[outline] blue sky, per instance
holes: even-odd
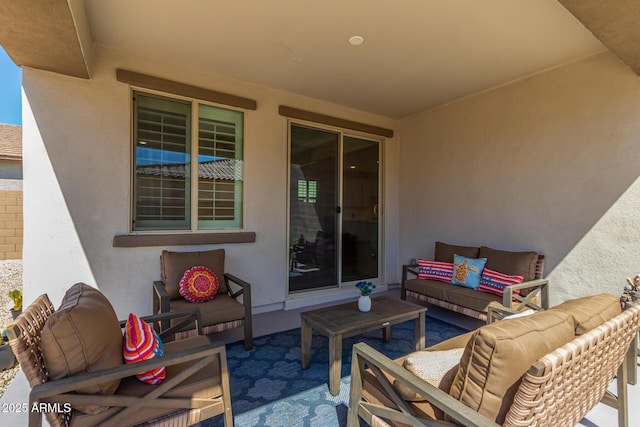
[[[6,123],[10,124],[21,125],[21,88],[22,70],[14,64],[0,45],[0,123]]]

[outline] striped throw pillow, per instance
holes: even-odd
[[[163,356],[165,352],[162,342],[152,327],[134,314],[130,314],[125,327],[123,354],[125,363],[129,364],[154,358]],[[162,367],[149,371],[140,373],[136,375],[138,379],[146,383],[153,384],[160,384],[166,376],[166,369]]]
[[[486,268],[484,268],[481,278],[478,290],[502,296],[504,292],[504,287],[516,284],[522,283],[525,277],[521,275],[509,275]],[[512,294],[519,294],[520,290],[515,290]]]
[[[453,271],[453,264],[445,262],[427,261],[418,258],[418,279],[425,279],[434,280],[451,283]]]

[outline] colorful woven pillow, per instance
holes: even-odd
[[[426,261],[418,258],[418,279],[425,279],[441,281],[448,283],[451,283],[453,271],[453,264],[448,262]]]
[[[522,283],[525,277],[521,275],[509,275],[486,268],[483,269],[478,290],[502,296],[504,292],[504,287],[516,284]],[[512,294],[519,294],[520,290],[515,290]]]
[[[179,284],[179,292],[187,301],[194,302],[205,302],[213,299],[215,296],[219,288],[219,282],[217,277],[209,268],[202,266],[195,266],[187,270],[186,270]]]
[[[454,254],[453,275],[451,282],[453,284],[459,285],[477,290],[479,287],[481,274],[483,270],[487,260],[486,258],[469,258]]]
[[[129,364],[154,358],[163,356],[165,352],[162,342],[152,327],[134,314],[130,314],[125,326],[125,330],[123,352],[125,363]],[[140,373],[136,375],[138,379],[146,383],[153,384],[160,384],[166,375],[166,369],[162,367],[156,369]]]

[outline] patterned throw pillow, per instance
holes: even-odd
[[[215,296],[219,288],[219,282],[217,277],[209,268],[202,266],[195,266],[190,269],[186,270],[179,284],[179,292],[186,300],[194,303],[212,300]]]
[[[453,264],[446,262],[426,261],[418,258],[418,263],[419,267],[418,272],[418,279],[425,279],[441,281],[448,283],[451,283],[453,271]]]
[[[130,314],[125,327],[123,354],[125,363],[129,364],[154,358],[163,356],[165,352],[162,342],[152,327],[134,314]],[[146,383],[153,384],[160,384],[166,375],[166,369],[162,367],[156,369],[140,373],[136,375],[138,379]]]
[[[504,274],[487,268],[485,268],[482,273],[478,290],[502,296],[504,292],[504,287],[516,284],[522,283],[525,277],[521,275],[516,276]],[[519,294],[520,290],[515,290],[512,294]]]
[[[483,270],[487,260],[486,258],[469,258],[454,254],[454,258],[453,277],[450,283],[470,288],[477,290],[479,287],[481,274]]]

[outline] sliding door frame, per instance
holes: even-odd
[[[377,224],[378,242],[377,277],[363,280],[370,281],[377,285],[382,283],[384,275],[384,250],[385,246],[384,223],[385,202],[384,193],[384,148],[385,138],[381,136],[332,126],[319,123],[289,118],[287,122],[287,148],[286,152],[287,174],[286,227],[286,246],[285,250],[286,258],[287,284],[285,294],[285,299],[295,296],[307,296],[336,293],[346,290],[355,289],[355,285],[359,280],[342,282],[342,257],[343,243],[342,238],[344,203],[344,179],[343,175],[344,169],[344,136],[378,142],[378,205]],[[291,228],[291,165],[292,145],[291,132],[292,126],[299,126],[338,134],[338,196],[340,211],[337,218],[336,231],[336,248],[338,252],[336,256],[337,262],[336,268],[337,280],[337,287],[330,287],[291,292],[289,283]]]

